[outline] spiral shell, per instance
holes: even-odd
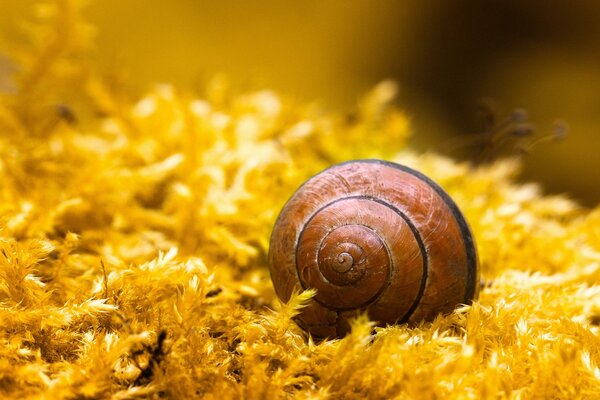
[[[348,319],[365,309],[370,318],[384,324],[430,320],[440,313],[451,312],[458,304],[468,303],[477,296],[478,274],[476,250],[470,230],[463,216],[453,201],[438,185],[422,174],[399,164],[377,160],[357,160],[336,165],[313,177],[298,189],[281,211],[272,233],[269,254],[271,275],[277,295],[286,302],[295,288],[315,288],[317,292],[314,298],[298,317],[298,323],[317,337],[340,337],[349,331]]]

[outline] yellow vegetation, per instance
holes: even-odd
[[[385,81],[364,97],[350,116],[329,113],[316,106],[296,104],[269,91],[235,93],[221,80],[215,80],[201,96],[163,84],[139,100],[98,74],[87,57],[91,29],[80,20],[78,1],[45,2],[37,11],[40,20],[30,27],[30,41],[11,52],[19,67],[14,89],[0,96],[0,397],[5,398],[203,398],[409,399],[458,398],[597,398],[600,394],[600,209],[586,211],[563,197],[544,197],[535,185],[518,185],[512,181],[520,165],[512,159],[476,169],[433,154],[416,154],[405,148],[410,126],[405,115],[390,105],[396,86]],[[348,338],[314,343],[291,320],[313,292],[298,293],[287,305],[276,301],[265,261],[271,227],[283,203],[306,178],[333,163],[366,156],[389,159],[419,169],[442,185],[462,208],[475,233],[485,285],[478,302],[415,328],[398,326],[374,329],[364,315],[356,320]]]

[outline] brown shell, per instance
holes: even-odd
[[[314,176],[298,189],[281,211],[271,237],[269,257],[271,275],[276,292],[283,301],[288,301],[294,289],[317,288],[317,295],[298,317],[299,324],[317,337],[340,337],[348,332],[348,321],[357,311],[366,310],[371,318],[383,325],[432,319],[440,313],[451,312],[457,305],[469,302],[478,295],[478,270],[475,246],[469,227],[455,203],[438,185],[422,174],[399,164],[377,160],[357,160],[336,165]]]

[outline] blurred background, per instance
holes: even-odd
[[[327,108],[343,111],[351,110],[358,97],[381,80],[393,78],[399,85],[398,103],[411,117],[414,135],[413,148],[436,151],[464,160],[476,160],[482,152],[481,134],[493,131],[493,116],[500,122],[517,106],[526,110],[540,143],[523,156],[524,166],[523,180],[541,182],[547,193],[563,193],[590,207],[600,203],[600,56],[600,3],[592,0],[565,1],[479,0],[414,0],[292,1],[194,0],[95,0],[88,5],[86,15],[97,30],[98,55],[103,69],[118,71],[141,92],[155,82],[168,82],[199,89],[217,74],[225,74],[235,86],[250,89],[270,88],[299,101],[317,101]],[[0,0],[0,47],[19,36],[18,23],[30,15],[33,1]],[[570,127],[564,140],[553,140],[556,119],[565,120]],[[11,65],[0,60],[0,85],[6,85]],[[518,154],[513,139],[507,141],[500,154]],[[483,99],[495,106],[495,111],[482,116],[480,108]],[[523,134],[523,129],[509,128],[502,134],[507,136]],[[517,125],[523,125],[524,113],[518,113]]]

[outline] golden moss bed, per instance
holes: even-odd
[[[201,96],[163,84],[140,99],[121,90],[121,86],[98,75],[87,56],[90,28],[79,20],[77,4],[64,0],[42,5],[28,42],[10,53],[20,67],[14,83],[0,98],[0,398],[215,398],[407,399],[460,398],[598,398],[600,394],[600,209],[586,211],[563,197],[544,197],[536,186],[514,184],[519,162],[510,159],[477,169],[434,154],[415,154],[404,146],[410,129],[406,116],[391,106],[395,85],[385,81],[363,98],[351,116],[329,113],[316,106],[296,104],[268,91],[237,93],[216,79]],[[284,306],[276,300],[268,274],[266,255],[271,226],[284,201],[308,177],[335,162],[364,157],[386,158],[421,170],[442,185],[462,208],[474,231],[486,286],[478,302],[415,328],[396,326],[375,329],[365,317],[355,321],[351,335],[341,340],[314,343],[291,320],[310,294],[305,292]]]

